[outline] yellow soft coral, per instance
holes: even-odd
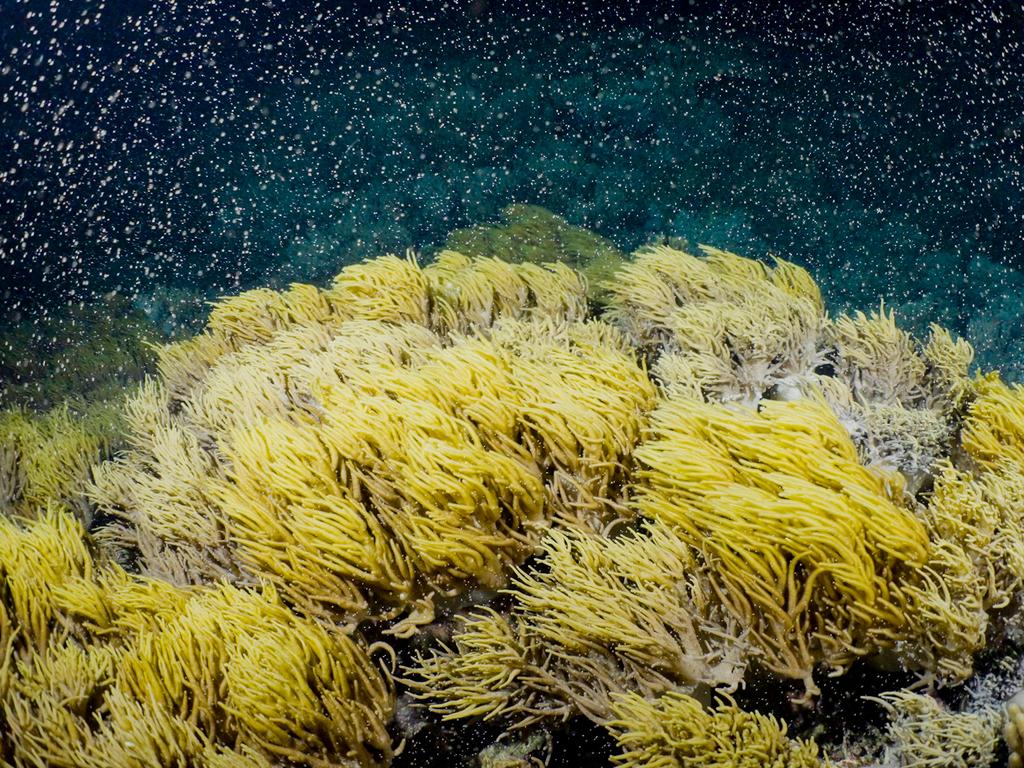
[[[115,521],[99,537],[125,557],[137,556],[145,572],[181,584],[270,580],[294,607],[349,622],[366,615],[393,616],[410,609],[418,622],[429,618],[432,593],[460,590],[472,583],[501,586],[508,566],[523,559],[551,519],[597,529],[628,512],[622,500],[633,449],[656,392],[620,333],[607,324],[582,322],[587,305],[581,278],[563,265],[514,264],[447,253],[423,270],[413,261],[389,257],[346,268],[327,291],[297,284],[278,296],[253,292],[218,303],[192,363],[184,347],[167,350],[161,361],[162,381],[147,383],[127,405],[130,450],[95,469],[90,498]]]
[[[885,759],[897,761],[899,765],[921,768],[965,768],[992,764],[998,743],[1000,716],[996,711],[968,712],[952,712],[935,698],[905,690],[882,693],[876,700],[886,706],[891,718],[888,728],[888,736],[891,743],[886,749]]]
[[[336,276],[330,289],[322,290],[315,286],[295,283],[287,291],[277,292],[263,287],[214,301],[205,331],[195,337],[158,348],[158,369],[171,398],[186,400],[193,387],[207,377],[209,369],[226,355],[252,345],[266,344],[285,331],[315,327],[330,329],[347,320],[375,320],[390,323],[412,322],[425,324],[430,300],[426,277],[413,258],[401,259],[393,255],[347,267]]]
[[[254,593],[224,587],[196,593],[186,604],[184,610],[160,626],[138,632],[118,655],[115,686],[138,701],[147,701],[198,725],[218,741],[246,743],[274,756],[296,759],[304,754],[344,755],[367,765],[374,761],[367,749],[390,751],[389,740],[381,724],[390,711],[390,691],[366,655],[351,638],[297,618],[280,603],[272,590]]]
[[[862,462],[866,466],[888,472],[899,472],[905,480],[905,490],[909,498],[928,486],[934,478],[937,463],[949,453],[954,434],[950,418],[939,409],[926,407],[906,407],[900,403],[874,402],[858,402],[847,383],[841,378],[821,377],[818,382],[825,399],[856,445]]]
[[[772,717],[743,711],[731,702],[721,701],[709,712],[697,700],[685,695],[669,693],[653,701],[632,693],[618,697],[613,706],[615,718],[608,726],[623,752],[612,757],[614,764],[631,768],[761,768],[819,768],[818,749],[813,742],[789,739],[785,725]]]
[[[544,718],[567,720],[578,711],[567,692],[559,696],[559,680],[544,670],[541,645],[506,617],[488,609],[481,609],[472,615],[460,617],[460,626],[455,630],[454,647],[442,646],[438,652],[417,658],[407,671],[413,676],[405,681],[418,699],[426,701],[428,707],[448,720],[475,718],[487,719],[506,718],[525,726]]]
[[[1004,464],[993,470],[975,476],[957,469],[947,461],[942,467],[927,506],[920,513],[926,522],[933,537],[955,542],[967,552],[978,571],[979,582],[984,592],[984,607],[989,610],[1007,607],[1024,586],[1024,477],[1014,466]]]
[[[810,695],[819,663],[840,674],[861,656],[957,681],[966,677],[997,612],[1019,602],[1024,576],[1021,470],[1024,466],[1024,396],[992,376],[968,380],[972,349],[935,325],[926,345],[901,330],[887,311],[828,320],[818,287],[802,268],[779,260],[773,267],[705,246],[700,257],[658,246],[643,250],[609,282],[606,320],[588,320],[587,280],[564,264],[472,257],[448,250],[422,269],[413,258],[385,257],[346,268],[326,290],[296,283],[283,292],[260,289],[217,301],[204,334],[161,350],[159,374],[125,402],[128,450],[93,468],[96,453],[58,416],[53,451],[34,461],[21,449],[0,456],[0,496],[26,520],[0,520],[0,613],[2,757],[26,763],[253,765],[303,761],[319,765],[388,762],[392,691],[352,631],[367,617],[382,631],[405,636],[433,616],[433,598],[507,586],[501,613],[484,608],[464,619],[451,647],[417,660],[410,686],[447,718],[486,717],[522,725],[581,714],[611,729],[625,749],[623,765],[666,765],[817,765],[813,746],[789,741],[778,722],[725,704],[708,711],[688,697],[739,684],[749,663],[804,682]],[[61,510],[91,477],[89,499],[107,515],[94,541],[147,575],[138,579],[108,560],[94,567],[82,528]]]
[[[325,293],[335,313],[346,319],[376,320],[395,323],[408,322],[424,324],[427,320],[429,308],[429,283],[427,277],[411,257],[404,259],[393,256],[386,256],[346,268],[334,279],[331,289]]]
[[[607,541],[593,535],[552,532],[543,542],[543,568],[518,572],[513,591],[519,621],[564,659],[574,655],[595,662],[604,655],[614,659],[615,679],[592,679],[590,683],[598,710],[591,716],[606,714],[608,691],[625,690],[657,691],[667,687],[733,686],[741,682],[747,645],[737,637],[741,631],[721,612],[708,583],[699,576],[695,553],[667,527],[656,523],[645,527],[641,532]],[[562,668],[567,677],[582,684],[588,674],[586,666],[573,671],[571,661]]]
[[[949,588],[963,620],[958,630],[941,630],[933,624],[934,640],[939,640],[951,651],[959,646],[960,652],[942,654],[945,664],[961,678],[970,670],[970,655],[984,644],[984,632],[990,624],[1001,631],[1006,615],[1019,606],[1024,586],[1024,461],[1024,401],[1018,388],[1007,387],[995,375],[976,378],[962,393],[968,403],[960,437],[961,451],[937,464],[934,487],[917,514],[927,527],[935,555],[946,554],[946,566],[938,565],[930,578],[937,578]],[[927,612],[920,607],[909,614],[911,622],[919,621]],[[918,651],[923,652],[933,643],[925,643]],[[977,618],[968,621],[971,612]]]
[[[134,578],[115,565],[94,566],[81,526],[68,513],[55,509],[33,521],[18,522],[0,518],[0,575],[4,587],[0,609],[0,724],[0,755],[8,755],[19,765],[166,765],[180,760],[202,766],[208,754],[227,758],[236,750],[248,760],[301,760],[323,765],[376,765],[390,760],[391,744],[384,727],[394,707],[391,687],[356,638],[292,614],[270,587],[252,592],[231,587],[179,588],[162,581]]]
[[[841,316],[828,326],[826,338],[834,347],[835,375],[848,386],[853,400],[858,404],[933,410],[946,419],[961,404],[968,385],[968,370],[974,355],[972,347],[965,341],[953,338],[947,330],[936,324],[931,324],[928,340],[922,343],[897,325],[895,313],[882,305],[877,312],[866,314],[860,311],[853,316]]]
[[[519,570],[509,591],[514,601],[511,617],[484,610],[467,617],[455,635],[455,647],[416,660],[408,681],[431,708],[449,718],[498,717],[521,726],[543,718],[564,719],[577,712],[603,725],[611,716],[612,696],[633,690],[650,696],[668,690],[692,692],[707,687],[733,687],[740,684],[750,650],[734,620],[725,615],[697,565],[696,553],[663,524],[651,522],[640,530],[610,540],[591,533],[550,531],[543,541],[539,566]]]
[[[431,323],[440,333],[459,332],[485,328],[502,318],[512,319],[539,316],[571,321],[584,319],[586,312],[586,286],[579,274],[563,264],[514,264],[495,258],[470,258],[454,251],[442,251],[434,262],[424,269],[432,297],[432,312]]]
[[[87,407],[84,412],[74,414],[66,404],[40,416],[17,410],[0,413],[0,513],[33,517],[50,504],[63,504],[74,510],[88,525],[93,511],[83,495],[93,465],[107,455],[120,423],[115,405],[100,404]]]
[[[780,260],[774,271],[760,263],[702,245],[704,259],[660,245],[638,251],[634,262],[625,265],[608,285],[609,296],[607,316],[624,330],[633,343],[656,358],[674,355],[686,361],[685,366],[660,364],[655,368],[668,390],[674,389],[674,377],[682,374],[684,390],[697,385],[708,398],[753,404],[774,391],[787,398],[800,391],[820,361],[819,340],[826,322],[820,293],[810,276],[798,266]]]
[[[995,373],[985,377],[980,377],[972,383],[973,399],[969,406],[961,438],[961,443],[971,458],[982,469],[995,469],[1004,463],[1010,463],[1024,470],[1024,389],[1019,385],[1008,385],[1002,382]]]
[[[893,477],[878,476],[860,465],[853,443],[828,408],[821,402],[764,403],[760,413],[736,412],[720,406],[679,399],[667,402],[654,415],[650,439],[635,452],[643,467],[639,474],[638,508],[642,515],[669,523],[704,556],[721,600],[732,610],[765,653],[765,664],[776,672],[804,679],[809,691],[816,690],[810,675],[817,660],[840,667],[870,648],[880,628],[899,626],[905,621],[892,589],[900,569],[921,567],[928,560],[929,546],[924,526],[892,500],[900,490]]]
[[[879,311],[869,315],[859,312],[854,316],[841,316],[830,325],[828,331],[829,340],[837,347],[837,376],[848,382],[856,402],[879,402],[890,405],[898,404],[911,405],[925,397],[926,362],[918,355],[913,337],[897,326],[893,311],[886,312],[883,304]]]
[[[87,492],[97,507],[114,517],[114,522],[98,532],[99,540],[134,549],[147,564],[149,574],[180,584],[193,583],[237,577],[224,527],[216,511],[213,494],[214,482],[220,471],[218,462],[196,433],[171,416],[168,392],[156,382],[147,382],[126,403],[126,416],[132,448],[115,459],[96,466]]]
[[[974,348],[964,339],[954,339],[947,329],[933,323],[930,327],[929,339],[921,352],[929,367],[933,391],[942,395],[940,402],[946,409],[959,407],[969,388],[969,370],[974,358]]]
[[[258,572],[269,574],[294,599],[336,600],[342,609],[358,610],[360,595],[351,580],[373,587],[401,602],[409,599],[415,573],[427,579],[440,570],[448,579],[473,577],[490,582],[503,572],[497,555],[505,549],[515,552],[520,545],[512,532],[540,513],[541,485],[519,463],[475,445],[471,430],[447,414],[424,403],[404,407],[392,400],[352,395],[342,401],[336,391],[322,430],[301,429],[273,421],[247,428],[231,439],[232,469],[219,493],[220,503],[244,559]],[[380,465],[372,454],[386,458]]]
[[[51,506],[34,522],[26,524],[0,516],[0,578],[4,587],[0,604],[0,648],[8,646],[17,632],[19,644],[42,651],[50,642],[60,642],[73,633],[73,628],[60,619],[59,603],[55,593],[66,581],[90,577],[93,565],[81,524],[65,511]]]

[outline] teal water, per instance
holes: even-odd
[[[784,4],[750,9],[668,5],[647,11],[570,5],[563,14],[522,4],[359,6],[332,12],[301,3],[266,5],[245,2],[177,7],[87,4],[75,9],[21,1],[4,10],[14,22],[0,33],[8,61],[2,68],[0,211],[5,316],[11,325],[115,294],[147,316],[161,334],[200,321],[203,298],[257,285],[322,280],[361,258],[413,248],[430,253],[455,227],[495,220],[509,203],[536,203],[628,249],[668,236],[704,241],[760,258],[772,252],[810,267],[835,309],[874,308],[881,298],[917,331],[936,320],[971,339],[981,361],[1015,379],[1021,371],[1022,218],[1020,12],[1007,4],[933,7],[880,4],[859,11],[798,13]]]

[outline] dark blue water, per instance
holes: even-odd
[[[455,227],[493,219],[511,202],[537,203],[630,249],[656,237],[681,236],[760,256],[773,252],[811,267],[835,308],[873,307],[884,297],[914,329],[934,319],[971,338],[983,362],[1014,376],[1020,371],[1024,236],[1022,12],[1011,3],[873,3],[841,13],[829,7],[695,3],[564,5],[516,2],[363,3],[337,10],[329,3],[261,2],[136,3],[3,1],[0,29],[0,255],[4,316],[9,325],[115,293],[170,331],[168,305],[194,307],[200,298],[261,284],[324,279],[348,262],[410,247],[430,251]]]

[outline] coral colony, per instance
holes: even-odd
[[[921,340],[902,330],[891,310],[829,317],[816,283],[803,268],[781,260],[769,265],[710,247],[692,253],[658,244],[626,257],[601,239],[570,227],[531,234],[528,227],[514,239],[488,229],[462,231],[429,264],[390,255],[347,267],[328,285],[253,290],[215,302],[203,333],[158,348],[157,374],[102,408],[2,415],[0,459],[0,758],[15,766],[387,766],[433,727],[493,727],[519,736],[491,765],[535,765],[541,745],[571,751],[559,732],[577,722],[605,734],[613,763],[633,767],[983,766],[1000,759],[1020,767],[1024,728],[1015,658],[1024,585],[1024,391],[972,366],[972,347],[935,324]],[[825,734],[834,724],[813,722],[855,670],[860,679],[900,682],[859,691],[889,715],[874,748]]]

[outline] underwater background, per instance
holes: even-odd
[[[1024,8],[1012,2],[757,3],[494,0],[329,3],[275,0],[0,0],[0,765],[417,768],[615,765],[631,768],[964,768],[1024,765]]]
[[[516,202],[541,206],[629,251],[649,241],[709,242],[756,258],[773,253],[808,267],[834,309],[893,307],[905,328],[921,332],[932,320],[971,340],[979,362],[1013,380],[1024,374],[1021,324],[1024,296],[1022,13],[1012,2],[811,4],[448,2],[329,3],[228,1],[183,3],[5,1],[0,26],[0,296],[0,378],[6,403],[50,404],[91,379],[138,377],[147,355],[130,340],[194,331],[203,321],[206,300],[253,286],[324,280],[348,263],[412,248],[428,256],[458,227],[502,220],[502,209]]]

